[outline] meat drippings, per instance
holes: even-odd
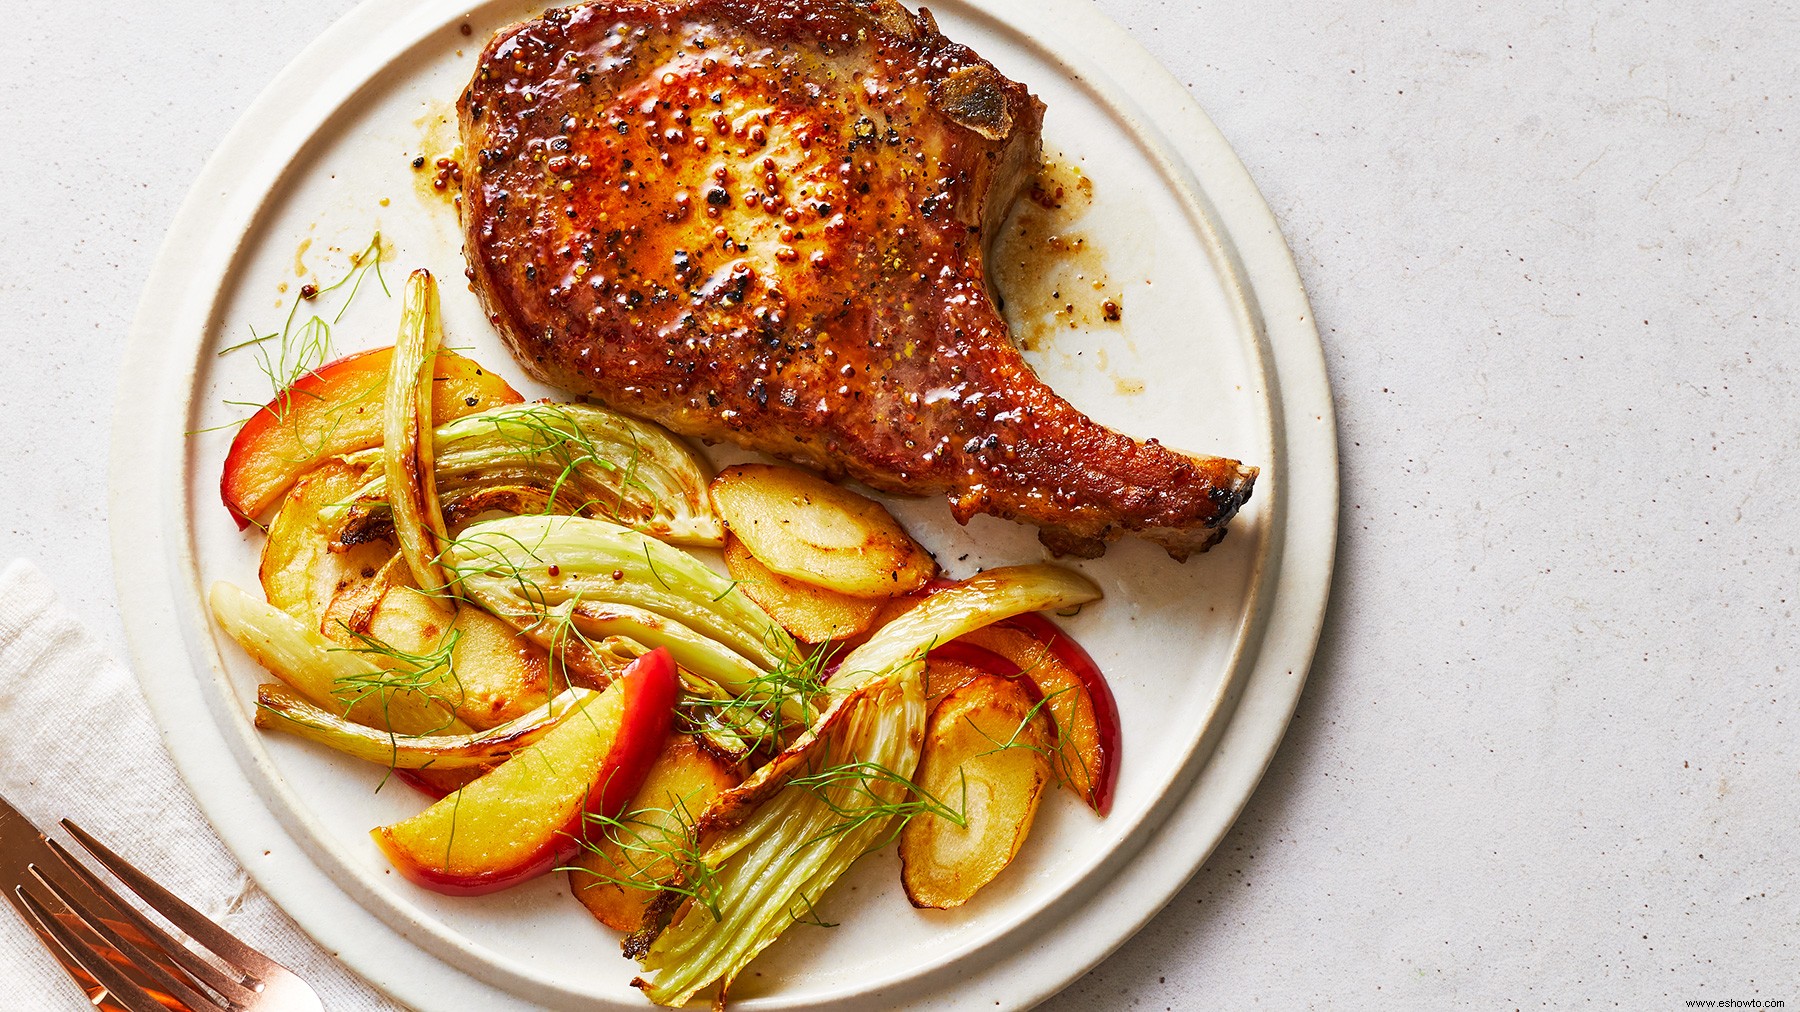
[[[1093,181],[1080,169],[1059,158],[1047,157],[995,242],[988,266],[1011,330],[1024,350],[1041,350],[1059,331],[1121,322],[1124,298],[1106,271],[1103,254],[1077,226],[1093,204]]]
[[[414,123],[420,132],[419,149],[407,155],[415,192],[421,200],[429,204],[444,200],[454,205],[460,201],[463,153],[455,106],[445,103],[434,103]]]

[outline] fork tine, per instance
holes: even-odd
[[[106,988],[110,1000],[124,1007],[130,1012],[168,1012],[164,1007],[61,922],[32,894],[22,886],[14,886],[14,892],[44,933],[50,935],[71,959]]]
[[[284,967],[234,937],[198,911],[152,880],[68,819],[63,819],[60,824],[102,865],[152,908],[189,937],[249,977],[260,978],[288,972]]]
[[[6,898],[23,923],[85,994],[90,1002],[97,1005],[107,994],[105,987],[92,977],[82,966],[66,953],[62,945],[39,925],[38,920],[16,892],[10,891],[5,893]]]
[[[183,970],[233,1004],[244,1004],[255,996],[255,990],[201,958],[130,904],[124,901],[55,840],[45,839],[48,845],[68,867],[91,890],[107,899],[123,918],[128,920],[143,933]],[[77,904],[65,900],[73,909]]]
[[[197,1012],[209,1008],[217,1008],[219,1003],[169,972],[158,958],[146,952],[108,924],[104,914],[94,910],[33,865],[29,869],[53,896],[85,923],[87,927],[114,949],[125,956],[157,987]],[[88,884],[97,891],[108,904],[121,911],[129,906],[98,882],[89,880]],[[165,935],[160,939],[152,935],[150,941],[160,949],[159,954],[169,958],[183,948]],[[51,841],[61,858],[73,866],[70,857]]]

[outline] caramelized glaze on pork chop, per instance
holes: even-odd
[[[1043,385],[1022,358],[987,286],[983,247],[1040,161],[1041,102],[968,49],[943,37],[927,11],[915,15],[891,0],[606,0],[555,10],[494,37],[460,103],[466,174],[463,210],[472,278],[492,318],[523,365],[537,377],[708,440],[727,440],[901,494],[946,493],[959,521],[983,512],[1033,523],[1054,551],[1093,557],[1126,531],[1153,539],[1179,558],[1212,545],[1250,493],[1256,470],[1229,459],[1191,456],[1099,426]]]

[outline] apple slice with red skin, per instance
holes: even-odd
[[[220,484],[221,497],[241,530],[270,506],[304,473],[329,458],[381,444],[386,379],[392,347],[351,354],[306,373],[247,420],[237,433],[225,461]],[[434,365],[432,417],[434,425],[483,410],[521,402],[521,396],[500,377],[471,360],[448,352],[439,352]]]
[[[928,687],[932,699],[939,699],[974,670],[1013,678],[1031,670],[1058,729],[1059,777],[1103,817],[1110,811],[1117,781],[1122,732],[1116,701],[1102,670],[1082,646],[1043,614],[1026,612],[932,650],[931,658],[943,661],[945,683]],[[930,595],[955,583],[935,577],[916,592],[889,600],[870,626],[877,629],[914,607]],[[1022,644],[996,644],[996,638],[1011,633],[1026,635],[1041,649],[1024,649]],[[963,646],[978,648],[981,652],[956,655]]]
[[[1118,774],[1121,729],[1116,702],[1102,671],[1082,647],[1041,615],[1029,614],[1009,619],[933,649],[929,657],[933,670],[929,691],[934,698],[954,690],[957,683],[979,673],[1031,680],[1045,701],[1043,707],[1057,728],[1058,778],[1103,816],[1110,811]],[[947,680],[941,683],[937,676],[940,668]]]
[[[697,820],[717,797],[744,780],[737,765],[712,755],[689,734],[672,732],[657,762],[618,824],[600,831],[569,866],[570,891],[603,925],[626,934],[641,929],[648,907],[660,893],[653,887],[676,872],[676,856],[691,848]]]
[[[614,819],[639,790],[664,747],[678,695],[677,667],[666,649],[658,649],[636,660],[604,693],[560,724],[536,744],[518,752],[495,769],[413,817],[370,833],[401,874],[423,887],[451,895],[476,895],[506,888],[569,862],[585,837],[588,813]]]
[[[1101,815],[1107,814],[1111,808],[1119,771],[1119,757],[1122,741],[1122,728],[1116,700],[1104,673],[1084,647],[1042,613],[1025,613],[1000,622],[999,627],[1022,630],[1046,645],[1052,654],[1077,677],[1088,696],[1094,711],[1093,728],[1102,759],[1089,793],[1089,804]]]

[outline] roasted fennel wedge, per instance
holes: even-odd
[[[926,713],[923,680],[925,655],[934,646],[1015,614],[1072,607],[1100,598],[1099,590],[1081,575],[1052,565],[1033,565],[990,570],[935,594],[882,628],[846,657],[828,686],[832,703],[812,731],[711,806],[700,820],[701,866],[681,872],[665,926],[650,925],[627,940],[627,954],[638,958],[651,978],[635,981],[655,1003],[679,1007],[707,987],[718,985],[720,1001],[734,978],[790,925],[809,916],[813,906],[856,859],[892,839],[906,815],[930,809],[954,813],[955,799],[926,798],[912,785]]]
[[[681,669],[716,683],[733,697],[756,690],[769,673],[796,665],[803,655],[798,645],[770,616],[698,559],[635,530],[597,518],[521,515],[477,523],[463,530],[440,557],[454,591],[519,628],[525,635],[555,651],[567,645],[623,636],[651,648],[667,647]],[[785,700],[784,714],[795,723],[810,725],[811,710],[802,699]]]
[[[285,731],[363,760],[398,769],[449,768],[483,765],[499,761],[538,741],[597,694],[591,689],[571,687],[549,702],[520,717],[484,731],[462,734],[404,735],[381,731],[347,719],[313,704],[294,691],[278,683],[259,686],[255,724],[259,728]]]
[[[510,507],[509,511],[582,515],[609,519],[671,544],[717,547],[724,542],[724,528],[709,499],[710,470],[690,448],[663,428],[595,406],[537,402],[472,414],[438,427],[434,434],[435,480],[445,515],[468,519],[491,507]],[[386,476],[378,474],[351,497],[355,504],[341,508],[347,543],[382,535],[389,520]],[[377,449],[345,458],[353,464],[372,462],[380,456]]]
[[[213,585],[208,600],[219,626],[263,667],[280,677],[304,699],[320,708],[341,714],[351,721],[385,732],[409,735],[469,733],[471,729],[444,702],[393,677],[360,652],[337,645],[279,609],[224,581]]]
[[[387,377],[383,414],[384,443],[378,450],[396,541],[419,589],[434,593],[444,586],[444,576],[435,561],[447,533],[436,489],[432,416],[433,359],[443,340],[437,284],[429,271],[418,269],[408,277],[401,323]]]

